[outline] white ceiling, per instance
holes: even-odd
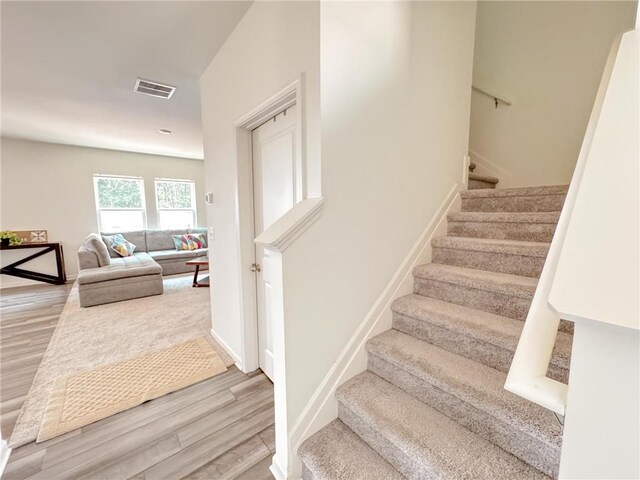
[[[0,5],[1,25],[1,134],[5,136],[60,143],[191,158],[203,158],[200,106],[199,78],[250,5],[244,1],[130,1],[94,2],[76,1],[56,2],[2,1]],[[172,99],[162,99],[132,92],[137,77],[177,86]],[[174,131],[170,136],[157,133],[160,128]]]

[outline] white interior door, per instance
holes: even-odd
[[[257,236],[293,207],[297,200],[297,191],[298,165],[296,139],[296,130],[298,118],[298,111],[295,104],[252,131],[252,144],[254,187],[255,236]],[[261,247],[256,246],[256,272],[257,289],[259,365],[268,377],[273,380],[273,351],[271,301],[272,283],[269,276],[270,270],[268,251]]]

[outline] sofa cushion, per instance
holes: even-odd
[[[147,230],[146,234],[147,242],[147,251],[155,251],[175,249],[176,248],[172,237],[174,235],[182,235],[187,233],[186,229],[179,229],[177,230]]]
[[[177,251],[188,250],[195,250],[200,249],[207,248],[206,242],[203,234],[185,234],[181,235],[172,235],[173,242]]]
[[[190,235],[186,234],[181,235],[171,235],[175,246],[175,251],[190,251],[196,249],[195,245],[190,241]]]
[[[131,256],[112,259],[110,266],[81,270],[78,274],[77,281],[79,285],[89,284],[124,278],[151,275],[157,275],[162,273],[162,267],[157,263],[145,252],[136,252]]]
[[[83,244],[86,250],[93,252],[96,256],[98,260],[98,266],[108,266],[110,263],[110,255],[107,246],[100,236],[94,233],[93,233],[86,237]]]
[[[139,230],[141,231],[118,232],[101,232],[102,237],[105,242],[109,248],[109,253],[112,258],[117,258],[120,256],[110,248],[110,242],[104,237],[115,235],[119,233],[128,241],[136,246],[136,252],[143,252],[147,251],[146,236],[146,230]]]
[[[78,266],[80,270],[91,268],[96,268],[100,267],[99,261],[96,253],[88,250],[83,244],[77,252]]]
[[[108,236],[104,237],[110,242],[110,249],[114,251],[121,257],[127,257],[132,255],[136,249],[136,245],[128,241],[124,238],[122,234],[115,234],[117,235]]]
[[[195,245],[194,249],[198,249],[207,248],[206,235],[202,233],[191,233],[187,235],[191,243]]]
[[[155,251],[149,252],[149,256],[156,261],[161,262],[167,260],[177,260],[182,259],[186,262],[187,260],[207,255],[207,249],[189,250],[178,251],[174,249],[170,250]]]

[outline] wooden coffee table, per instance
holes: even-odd
[[[187,261],[185,265],[195,265],[195,269],[192,287],[209,287],[209,275],[205,276],[200,279],[198,277],[200,266],[208,266],[209,261],[207,256],[203,256]]]

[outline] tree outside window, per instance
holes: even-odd
[[[146,214],[143,179],[138,177],[127,177],[103,175],[94,175],[94,190],[99,227],[101,231],[121,231],[140,230],[146,228]]]
[[[192,228],[196,226],[196,217],[195,182],[188,180],[180,180],[156,179],[155,183],[156,189],[156,197],[158,217],[158,225],[164,229],[169,229]]]

